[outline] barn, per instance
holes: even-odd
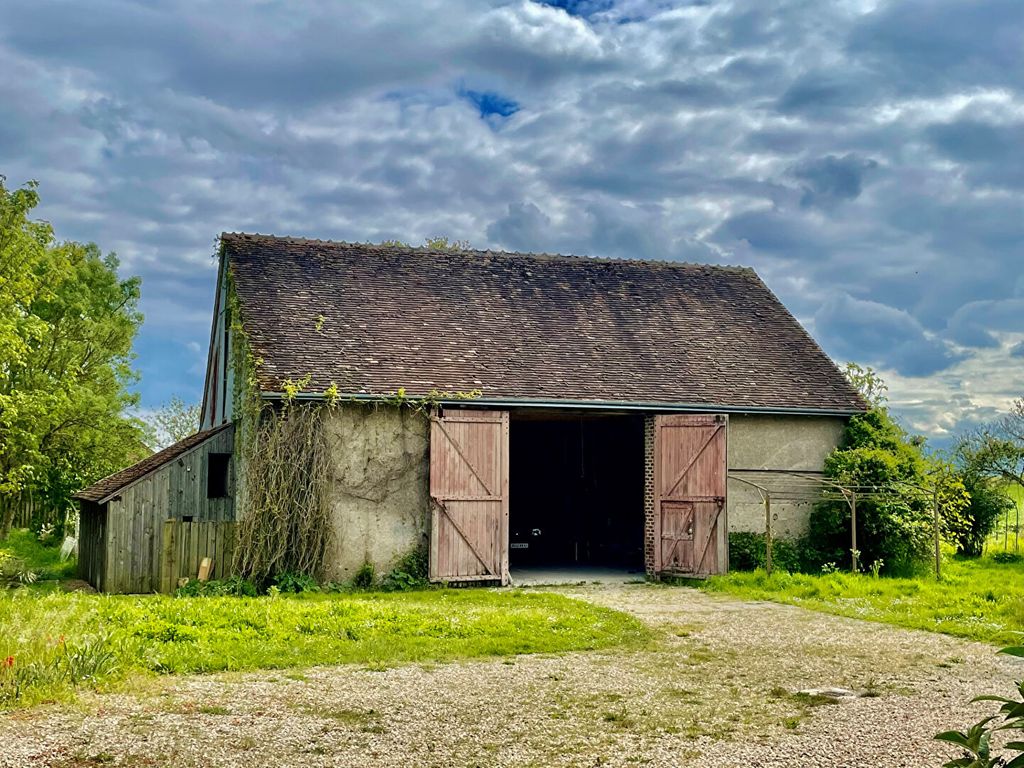
[[[519,583],[545,571],[702,575],[728,570],[727,532],[765,529],[764,507],[755,487],[758,479],[781,473],[822,474],[823,461],[839,442],[848,416],[865,410],[864,402],[822,350],[751,268],[551,255],[452,251],[237,234],[223,234],[199,445],[236,421],[241,396],[254,395],[265,402],[329,403],[324,424],[331,451],[327,494],[332,533],[325,569],[330,579],[350,579],[367,562],[384,573],[406,553],[429,551],[430,578],[447,582]],[[133,518],[149,514],[151,531],[187,512],[161,495],[128,509],[123,488],[83,491],[84,505],[107,505],[106,532],[120,514],[142,525],[137,547],[159,552],[161,541],[146,542],[146,525]],[[808,504],[796,501],[775,504],[771,510],[776,535],[796,537],[807,526]],[[251,372],[237,371],[243,345],[254,364]],[[247,514],[242,498],[230,510],[235,519]],[[232,474],[244,478],[245,468],[236,454]],[[111,493],[121,493],[122,509],[111,511]],[[179,457],[146,460],[172,465]]]

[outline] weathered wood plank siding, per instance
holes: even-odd
[[[207,499],[210,454],[233,454],[233,429],[226,429],[130,485],[103,505],[84,503],[82,509],[83,539],[89,537],[89,554],[83,559],[80,546],[79,571],[82,578],[105,592],[146,593],[161,589],[161,560],[165,522],[169,520],[210,523],[234,521],[235,499],[234,460],[228,461],[227,496]],[[195,558],[200,550],[207,551],[209,544],[191,546],[188,558]]]
[[[209,578],[223,578],[229,574],[234,550],[235,525],[233,521],[184,522],[180,520],[166,520],[163,526],[162,547],[158,557],[159,569],[157,587],[161,592],[170,593],[176,589],[181,578],[196,579],[203,559],[209,557],[213,563]]]
[[[105,585],[106,541],[106,506],[83,501],[80,517],[78,548],[78,575],[101,591]]]

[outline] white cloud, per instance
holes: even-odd
[[[141,273],[147,322],[138,346],[147,405],[201,385],[192,374],[195,341],[204,344],[213,292],[212,241],[224,229],[362,240],[396,238],[417,242],[434,234],[523,249],[742,263],[754,266],[835,357],[878,363],[889,373],[896,406],[934,435],[1006,403],[1024,360],[1008,353],[1024,287],[1024,183],[1016,186],[1020,167],[982,139],[993,135],[1008,147],[1024,117],[1024,67],[1012,33],[1024,27],[1024,10],[1016,0],[933,0],[919,30],[899,3],[705,3],[652,0],[589,4],[583,16],[525,0],[365,3],[340,11],[334,3],[218,5],[216,14],[187,4],[128,6],[109,0],[83,6],[26,0],[8,5],[0,42],[0,102],[9,106],[0,125],[0,169],[12,184],[39,178],[45,215],[63,237],[91,240],[120,254],[126,272]],[[458,94],[462,88],[515,102],[519,110],[495,123]]]

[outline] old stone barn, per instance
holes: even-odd
[[[745,479],[787,471],[820,476],[825,456],[839,443],[846,418],[866,407],[838,369],[751,268],[476,251],[452,252],[227,233],[223,237],[201,428],[213,440],[240,415],[240,401],[323,405],[329,452],[326,495],[331,531],[325,565],[326,578],[348,580],[367,562],[380,574],[417,547],[428,552],[432,580],[513,583],[541,570],[703,575],[728,570],[727,532],[765,529],[762,500]],[[123,503],[127,490],[105,480],[103,505],[87,488],[84,531],[133,530],[132,541],[111,553],[109,542],[95,541],[109,561],[144,563],[133,547],[156,557],[170,548],[160,532],[185,512],[171,499],[156,497],[145,510]],[[773,506],[775,534],[795,537],[807,525],[808,504],[784,501]],[[221,457],[194,470],[199,489],[214,470],[242,479],[246,470],[237,452],[227,467]],[[206,511],[200,494],[189,520],[212,519]],[[230,510],[240,520],[247,514],[244,492]],[[235,494],[234,480],[212,490]],[[149,475],[135,471],[125,475],[137,484]],[[160,472],[160,461],[149,460],[147,473]]]

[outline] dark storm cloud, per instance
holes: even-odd
[[[12,185],[34,177],[42,182],[43,208],[62,237],[92,240],[122,256],[125,272],[142,274],[147,321],[138,345],[144,401],[150,405],[174,391],[197,392],[212,295],[214,238],[221,230],[244,230],[360,240],[400,239],[415,242],[438,233],[493,247],[754,265],[832,355],[880,366],[899,383],[893,398],[923,430],[943,433],[1019,394],[1024,283],[1024,133],[1024,6],[1014,0],[855,3],[631,0],[534,3],[527,0],[401,0],[375,4],[293,3],[143,4],[104,0],[85,5],[26,0],[6,4],[0,34],[0,170]]]
[[[792,175],[803,182],[804,192],[801,198],[801,205],[829,207],[845,200],[853,200],[860,196],[864,177],[866,172],[877,167],[877,162],[850,153],[841,157],[830,155],[820,158],[801,162],[792,168]]]
[[[881,78],[889,79],[905,92],[917,94],[939,94],[986,85],[1006,87],[1018,90],[1024,85],[1024,15],[1018,0],[983,0],[967,3],[957,0],[903,0],[884,3],[851,27],[846,49],[849,56],[872,67]]]
[[[815,327],[823,341],[851,359],[855,358],[909,376],[927,376],[947,368],[960,358],[938,339],[928,337],[920,323],[907,313],[879,303],[856,299],[844,294],[828,298],[815,315]]]

